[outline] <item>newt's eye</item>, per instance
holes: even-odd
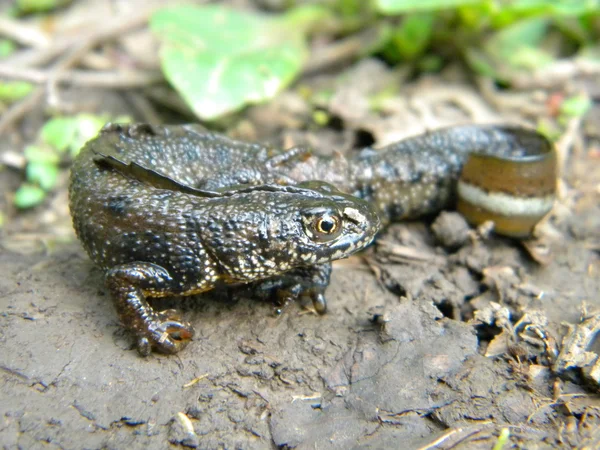
[[[339,215],[328,212],[321,211],[318,213],[313,215],[305,221],[305,228],[308,235],[314,240],[320,242],[324,242],[332,240],[339,236],[342,230],[342,221]]]
[[[335,234],[339,226],[339,218],[335,216],[331,216],[327,215],[328,216],[321,217],[316,220],[316,228],[319,233],[328,235]]]

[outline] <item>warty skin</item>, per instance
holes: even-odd
[[[70,204],[75,230],[92,260],[106,271],[106,280],[122,322],[137,335],[139,351],[146,356],[152,349],[171,354],[183,348],[193,336],[193,328],[174,311],[155,312],[146,301],[148,297],[197,294],[224,285],[250,284],[256,292],[271,292],[280,299],[310,297],[318,313],[327,310],[324,292],[328,284],[333,260],[344,258],[366,247],[385,223],[430,214],[447,207],[455,197],[458,178],[469,155],[474,153],[517,159],[540,143],[533,132],[511,127],[466,126],[443,129],[410,138],[380,149],[367,148],[349,157],[342,156],[322,157],[301,146],[283,151],[258,144],[236,141],[194,125],[174,126],[126,125],[108,124],[97,138],[87,143],[75,161],[71,175]]]

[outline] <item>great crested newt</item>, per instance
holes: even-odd
[[[447,128],[412,137],[380,149],[367,148],[350,156],[321,157],[303,146],[282,151],[255,143],[238,142],[195,125],[165,126],[107,124],[98,137],[88,142],[77,156],[71,172],[70,205],[75,231],[93,261],[106,272],[106,281],[122,323],[136,335],[139,352],[145,356],[153,350],[174,354],[186,346],[195,331],[175,310],[155,311],[146,300],[150,297],[197,294],[225,285],[264,284],[280,298],[310,297],[317,312],[326,312],[325,290],[329,282],[331,261],[346,257],[366,247],[386,223],[435,212],[448,206],[458,194],[458,206],[469,219],[478,222],[491,219],[500,224],[499,231],[516,237],[528,234],[533,226],[552,206],[556,176],[555,159],[551,144],[538,133],[520,128],[471,125]]]

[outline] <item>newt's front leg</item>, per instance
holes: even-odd
[[[121,322],[136,334],[138,350],[142,356],[146,356],[154,349],[164,353],[175,354],[186,346],[194,335],[194,330],[188,322],[181,321],[177,311],[171,310],[157,312],[148,303],[145,297],[154,296],[159,296],[170,293],[173,282],[172,278],[164,268],[154,264],[142,262],[134,262],[117,266],[107,271],[106,276],[106,282],[114,300]]]
[[[270,296],[279,304],[284,304],[290,301],[294,301],[302,297],[306,297],[310,298],[317,313],[321,314],[325,314],[327,310],[327,304],[324,292],[329,284],[332,267],[331,263],[325,263],[312,266],[296,268],[275,278],[251,284],[251,288],[254,292],[254,296]]]

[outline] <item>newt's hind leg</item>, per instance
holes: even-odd
[[[165,269],[155,264],[140,262],[135,262],[117,266],[107,271],[106,276],[106,282],[115,303],[121,322],[136,335],[138,350],[141,355],[146,356],[154,349],[163,353],[175,354],[186,346],[194,335],[194,329],[186,322],[181,320],[176,310],[157,312],[147,303],[146,293],[154,293],[159,297],[161,292],[168,292],[173,280]]]

